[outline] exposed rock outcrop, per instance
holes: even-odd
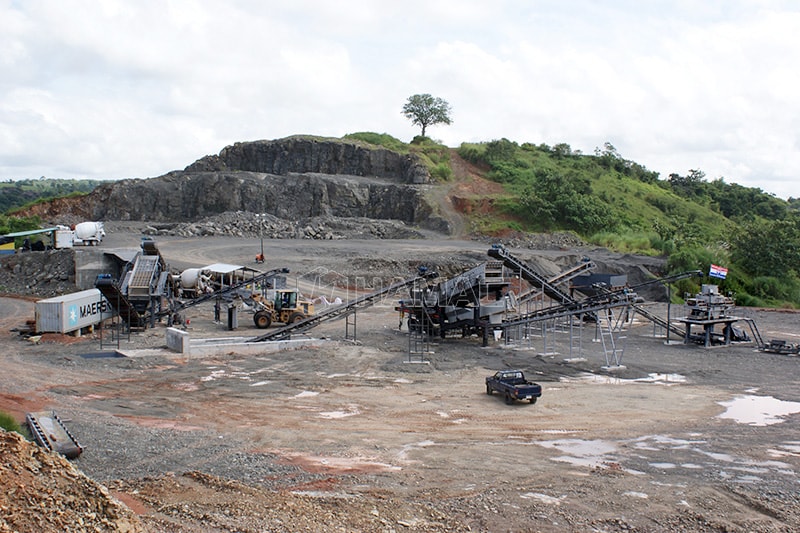
[[[180,171],[174,171],[156,178],[121,180],[104,184],[85,197],[59,201],[59,223],[70,223],[82,220],[122,220],[164,222],[189,222],[226,212],[239,211],[270,214],[280,218],[294,221],[320,217],[366,218],[399,221],[409,225],[448,233],[449,225],[425,198],[429,173],[417,157],[339,140],[326,140],[304,137],[291,137],[283,140],[239,143],[224,148],[219,155],[204,157]],[[50,221],[47,205],[30,209],[29,214],[37,214]]]
[[[354,143],[337,140],[323,140],[316,138],[297,136],[275,141],[263,141],[239,143],[226,147],[216,156],[206,156],[185,168],[186,172],[203,172],[246,171],[278,175],[299,174],[313,174],[367,176],[408,184],[421,184],[430,182],[430,176],[426,168],[416,156],[400,154],[386,149],[369,147]]]

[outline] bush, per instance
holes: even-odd
[[[459,156],[465,160],[475,164],[486,164],[485,151],[485,145],[470,144],[462,143],[458,151]]]
[[[651,234],[631,231],[623,233],[619,233],[608,231],[603,231],[591,235],[587,240],[591,243],[596,245],[605,247],[611,250],[623,253],[636,253],[644,255],[657,255],[662,251],[652,244],[659,239]]]
[[[448,162],[442,162],[430,168],[430,173],[432,178],[437,181],[447,181],[451,179],[453,175],[453,172]]]
[[[343,139],[350,140],[355,140],[386,148],[400,153],[404,153],[408,151],[408,146],[398,139],[386,133],[380,134],[372,132],[358,132],[356,133],[348,134],[343,137]]]
[[[736,294],[735,299],[737,306],[748,307],[767,307],[766,303],[761,299],[746,293],[742,294]]]
[[[20,425],[13,416],[7,413],[0,411],[0,426],[7,431],[21,433],[21,427]]]

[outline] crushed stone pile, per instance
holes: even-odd
[[[20,434],[0,429],[0,521],[0,532],[44,532],[87,531],[133,533],[143,533],[148,531],[131,510],[111,496],[107,488],[87,477],[68,461],[59,455],[49,452],[25,440]]]
[[[0,533],[85,532],[142,533],[158,531],[185,532],[208,531],[387,531],[403,529],[424,532],[459,531],[452,518],[425,504],[392,502],[382,497],[336,492],[325,498],[315,490],[271,491],[197,472],[188,472],[182,475],[168,474],[153,478],[112,481],[112,487],[144,515],[140,516],[113,496],[109,489],[83,474],[71,463],[59,455],[46,451],[17,434],[0,430]]]
[[[47,298],[77,291],[75,276],[75,251],[71,249],[59,249],[44,251],[25,252],[4,256],[0,262],[0,293],[33,296]]]
[[[189,223],[168,223],[150,224],[141,231],[146,235],[190,237],[207,236],[227,236],[256,238],[262,236],[267,239],[299,239],[322,240],[349,239],[412,239],[423,238],[423,233],[397,220],[381,220],[368,218],[324,217],[316,217],[305,220],[287,220],[268,214],[261,215],[249,212],[237,211],[223,213]]]

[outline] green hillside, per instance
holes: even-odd
[[[800,307],[800,199],[785,201],[758,189],[727,183],[721,178],[709,181],[701,170],[689,170],[686,175],[674,173],[665,178],[637,163],[623,158],[611,144],[607,143],[592,154],[583,154],[564,143],[553,145],[520,144],[504,139],[481,143],[463,143],[457,151],[459,156],[483,170],[483,177],[502,185],[502,192],[473,198],[483,209],[470,209],[471,227],[484,234],[502,235],[509,232],[573,231],[585,240],[617,251],[666,256],[672,273],[697,269],[708,272],[712,263],[730,269],[726,280],[714,280],[723,291],[733,293],[740,305]],[[437,144],[429,139],[417,138],[408,146],[385,134],[353,134],[359,140],[401,150],[437,154]],[[678,283],[673,294],[694,293],[699,290],[699,281],[688,280]],[[453,173],[439,172],[444,180]],[[439,166],[444,162],[441,158],[430,166]],[[486,204],[493,206],[491,212],[486,213]]]
[[[103,181],[83,179],[54,179],[42,177],[38,179],[8,180],[0,183],[0,213],[5,213],[32,203],[44,201],[49,199],[73,195],[87,194],[96,188]]]

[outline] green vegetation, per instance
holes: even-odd
[[[8,180],[0,183],[0,213],[7,213],[19,208],[60,197],[87,194],[95,189],[103,181],[83,179],[79,180],[69,179],[51,179],[42,177],[38,179]]]
[[[500,233],[499,220],[508,229],[522,226],[523,231],[572,230],[589,242],[622,252],[667,256],[670,273],[697,269],[708,272],[711,263],[729,268],[728,278],[719,282],[721,290],[734,293],[740,305],[800,306],[800,201],[793,199],[786,202],[758,189],[725,183],[722,178],[707,182],[702,171],[690,170],[687,176],[671,174],[667,180],[660,180],[658,174],[622,157],[609,142],[589,156],[573,150],[566,142],[552,146],[514,143],[507,138],[479,144],[463,143],[457,152],[462,158],[488,169],[485,177],[503,185],[507,195],[492,202],[497,216],[480,215],[471,222],[479,231]],[[699,280],[684,280],[676,285],[679,294],[698,292]]]
[[[19,217],[4,215],[0,215],[0,235],[24,231],[33,230],[41,228],[42,221],[38,216],[30,217]]]
[[[358,132],[345,135],[342,138],[343,140],[360,142],[381,147],[400,153],[409,153],[409,145],[390,135],[385,133],[381,134],[370,132]]]
[[[427,94],[416,94],[409,97],[403,107],[402,112],[405,117],[412,121],[412,124],[421,126],[421,137],[425,138],[427,127],[437,124],[451,124],[451,107],[449,103],[441,98],[431,96],[433,95]]]
[[[433,180],[438,181],[446,181],[452,178],[452,170],[450,166],[450,149],[442,144],[423,136],[416,136],[410,144],[404,143],[388,134],[381,134],[366,132],[359,132],[345,135],[342,140],[354,141],[382,147],[400,153],[413,153],[419,156],[428,169]]]
[[[20,425],[13,416],[7,413],[0,411],[0,427],[6,430],[6,431],[15,432],[22,434],[21,426]]]

